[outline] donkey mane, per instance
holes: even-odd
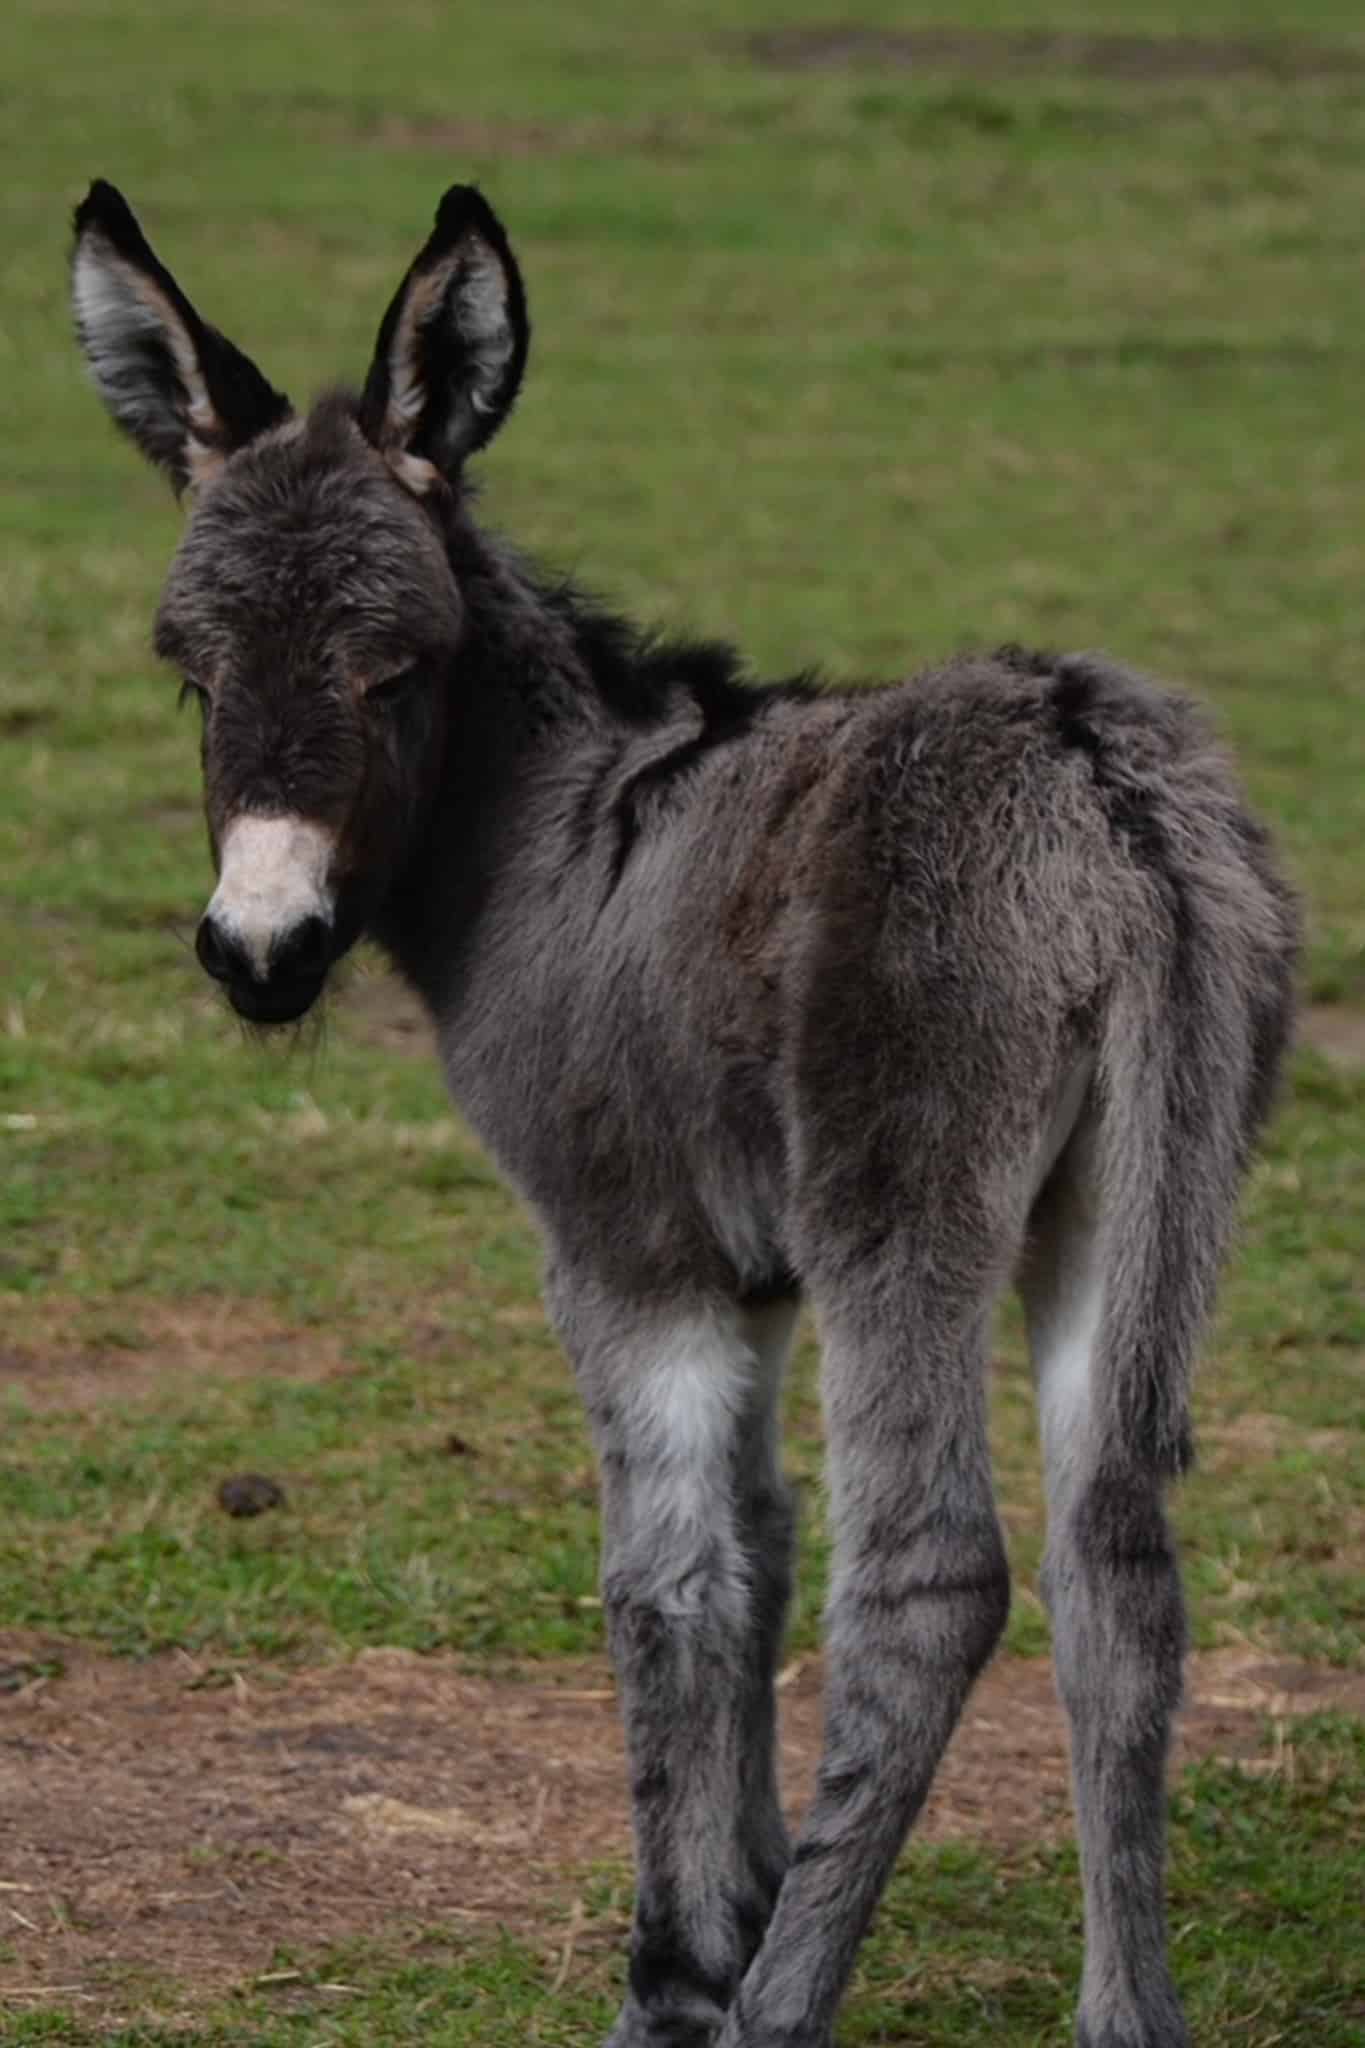
[[[551,709],[567,709],[555,685],[564,680],[627,731],[647,727],[676,712],[681,696],[693,703],[709,740],[742,728],[762,700],[779,691],[797,697],[824,688],[812,670],[783,681],[759,681],[733,643],[668,631],[631,620],[571,577],[558,574],[476,522],[477,489],[464,480],[445,507],[443,532],[452,568],[471,605],[474,643],[484,633],[494,645],[525,644],[528,631],[542,662],[554,654],[567,659],[565,675],[549,678],[542,670],[527,677],[533,698],[538,686],[547,692]]]

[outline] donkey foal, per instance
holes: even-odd
[[[1183,1604],[1163,1493],[1188,1460],[1190,1364],[1287,1034],[1296,918],[1262,836],[1192,707],[1101,659],[1000,652],[875,691],[747,686],[728,648],[652,640],[540,573],[477,523],[463,468],[514,404],[528,349],[524,290],[502,227],[474,189],[453,187],[385,316],[362,393],[332,392],[303,416],[187,302],[114,188],[97,182],[76,214],[76,321],[94,379],[115,419],[193,502],[157,615],[156,642],[202,707],[206,816],[219,881],[198,930],[198,956],[241,1015],[267,1025],[301,1016],[362,932],[379,941],[431,1010],[450,1090],[535,1212],[547,1243],[548,1300],[589,1409],[603,1477],[605,1613],[623,1701],[639,1880],[628,1992],[611,2048],[825,2048],[857,1946],[967,1695],[1005,1625],[1009,1582],[988,1464],[984,1387],[992,1306],[1012,1277],[1022,1286],[1036,1363],[1050,1513],[1046,1586],[1071,1733],[1087,1924],[1078,2038],[1090,2048],[1174,2048],[1188,2039],[1164,1956],[1163,1773],[1184,1648]],[[793,1850],[775,1793],[773,1684],[790,1584],[793,1517],[775,1446],[780,1382],[800,1292],[820,1319],[835,1555],[827,1621],[827,1737],[814,1800]]]

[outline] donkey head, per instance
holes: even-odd
[[[444,737],[448,678],[461,636],[464,608],[443,535],[464,460],[490,439],[515,401],[526,358],[528,327],[521,279],[500,223],[473,187],[452,187],[384,318],[362,396],[333,392],[301,417],[246,356],[203,320],[152,251],[121,194],[98,180],[76,212],[73,287],[77,331],[95,382],[116,422],[190,499],[190,515],[156,615],[156,645],[202,708],[206,816],[219,881],[198,928],[197,956],[243,1016],[264,1024],[302,1016],[399,872],[432,793]]]

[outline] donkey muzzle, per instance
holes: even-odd
[[[332,836],[317,824],[293,817],[247,816],[236,818],[223,835],[219,883],[198,928],[195,953],[206,972],[225,987],[234,1010],[251,1021],[266,1024],[290,1022],[303,1014],[318,997],[336,952],[333,901],[328,879],[334,848]]]
[[[258,1023],[284,1023],[303,1015],[320,994],[332,956],[332,928],[316,915],[306,918],[271,947],[264,977],[257,976],[252,959],[240,941],[206,913],[197,930],[195,951],[207,974],[224,985],[231,1003],[241,1016]]]

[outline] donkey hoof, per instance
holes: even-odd
[[[1108,2018],[1102,2021],[1089,2021],[1084,2017],[1079,2018],[1076,2035],[1076,2048],[1191,2048],[1189,2029],[1178,2008],[1163,2006],[1160,2010],[1140,2016],[1134,2015],[1121,2019]]]
[[[713,2019],[695,2013],[646,2012],[632,2002],[623,2009],[603,2048],[715,2048],[722,2020],[720,2013]]]

